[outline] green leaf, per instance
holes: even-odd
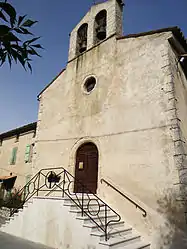
[[[28,49],[28,53],[32,55],[36,55],[40,57],[42,57],[32,48],[30,49]]]
[[[21,29],[17,28],[14,28],[14,31],[18,32],[16,33],[24,34],[24,33]]]
[[[22,53],[23,49],[23,48],[16,44],[11,44],[11,47],[14,48],[21,53]]]
[[[19,16],[18,21],[18,25],[19,27],[21,23],[26,16],[26,15],[22,16]]]
[[[5,63],[6,59],[6,54],[2,59],[1,57],[1,62],[0,66],[1,66]]]
[[[10,54],[8,54],[8,61],[11,69],[12,62],[12,59]]]
[[[25,21],[22,25],[24,27],[30,27],[34,24],[38,22],[37,21],[33,21],[29,19]]]
[[[30,40],[25,41],[24,44],[32,44],[30,43],[34,42],[40,38],[41,37],[38,37],[34,38]]]
[[[4,39],[2,40],[9,41],[19,41],[21,40],[12,33],[10,32],[2,38]]]
[[[6,23],[7,21],[7,20],[3,13],[0,11],[0,18],[3,19]]]
[[[1,7],[3,11],[4,11],[9,15],[11,24],[12,25],[15,23],[16,19],[16,11],[13,6],[8,3],[2,2],[0,2],[0,9]]]
[[[0,25],[0,37],[1,37],[7,34],[10,30],[10,28],[8,26],[4,25]]]
[[[32,47],[44,49],[40,44],[35,44],[33,45],[32,46]]]
[[[18,54],[16,50],[12,49],[11,48],[11,52],[13,59],[14,57],[14,59],[17,64],[17,54]]]
[[[28,69],[29,67],[31,74],[32,72],[32,68],[30,63],[28,62],[27,61]]]
[[[0,66],[1,66],[5,63],[7,54],[8,53],[4,52],[1,48],[1,53],[2,51],[0,58],[1,63]]]
[[[9,53],[10,53],[11,49],[11,45],[9,41],[6,42],[6,41],[3,42],[4,50],[5,51]]]
[[[22,34],[27,34],[34,35],[26,29],[21,27],[20,30],[24,33]]]
[[[27,49],[28,48],[22,47],[21,48],[21,54],[23,59],[25,60],[26,59],[27,60],[28,59],[28,55],[29,53]]]
[[[17,57],[19,61],[26,71],[25,65],[25,61],[21,55],[19,54],[17,54]]]

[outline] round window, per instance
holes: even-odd
[[[91,92],[95,87],[96,85],[96,80],[93,76],[91,77],[90,77],[86,80],[84,84],[84,88],[87,93]]]

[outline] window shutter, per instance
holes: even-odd
[[[25,154],[25,163],[29,162],[30,161],[30,157],[31,145],[27,145],[26,147]]]
[[[16,163],[16,159],[18,147],[14,147],[12,150],[12,153],[10,163],[12,165]]]

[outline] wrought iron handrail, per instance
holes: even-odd
[[[131,197],[129,197],[123,193],[118,189],[115,187],[110,183],[106,180],[105,179],[101,179],[101,183],[103,182],[107,184],[109,186],[114,190],[117,192],[126,199],[134,205],[135,205],[135,207],[139,209],[143,212],[142,216],[143,214],[143,217],[146,217],[147,216],[147,212],[144,210],[146,209],[144,209],[134,201],[129,198]]]
[[[79,181],[72,175],[68,171],[61,167],[58,168],[52,168],[42,169],[14,196],[11,198],[7,204],[7,206],[12,206],[11,210],[10,215],[11,216],[21,208],[23,207],[24,203],[31,199],[35,195],[47,196],[53,193],[60,193],[62,197],[67,196],[82,212],[82,216],[87,215],[94,224],[104,232],[105,236],[105,240],[109,240],[109,224],[121,221],[120,215],[116,212],[95,194],[90,191],[86,186]],[[78,184],[80,193],[74,193],[74,184]],[[20,202],[19,205],[16,201],[20,198]]]

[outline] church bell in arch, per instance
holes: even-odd
[[[79,44],[79,52],[82,53],[85,51],[86,51],[87,45],[87,41],[86,40],[82,40]]]
[[[84,53],[82,52],[86,51],[87,47],[87,32],[88,26],[86,23],[84,24],[79,28],[78,33],[78,52],[80,53]]]
[[[88,51],[101,42],[113,36],[122,36],[123,12],[123,0],[98,0],[97,4],[92,5],[91,8],[74,28],[71,33],[70,36],[69,52],[68,61],[70,61],[78,56],[83,54]]]
[[[98,15],[97,15],[95,20],[96,24],[96,36],[99,42],[100,41],[105,39],[107,35],[106,28],[107,24],[106,21],[107,23],[106,16],[106,11],[104,10],[100,12],[99,11]]]
[[[97,38],[100,40],[102,40],[106,38],[106,26],[102,25],[100,25],[96,30],[97,34]]]

